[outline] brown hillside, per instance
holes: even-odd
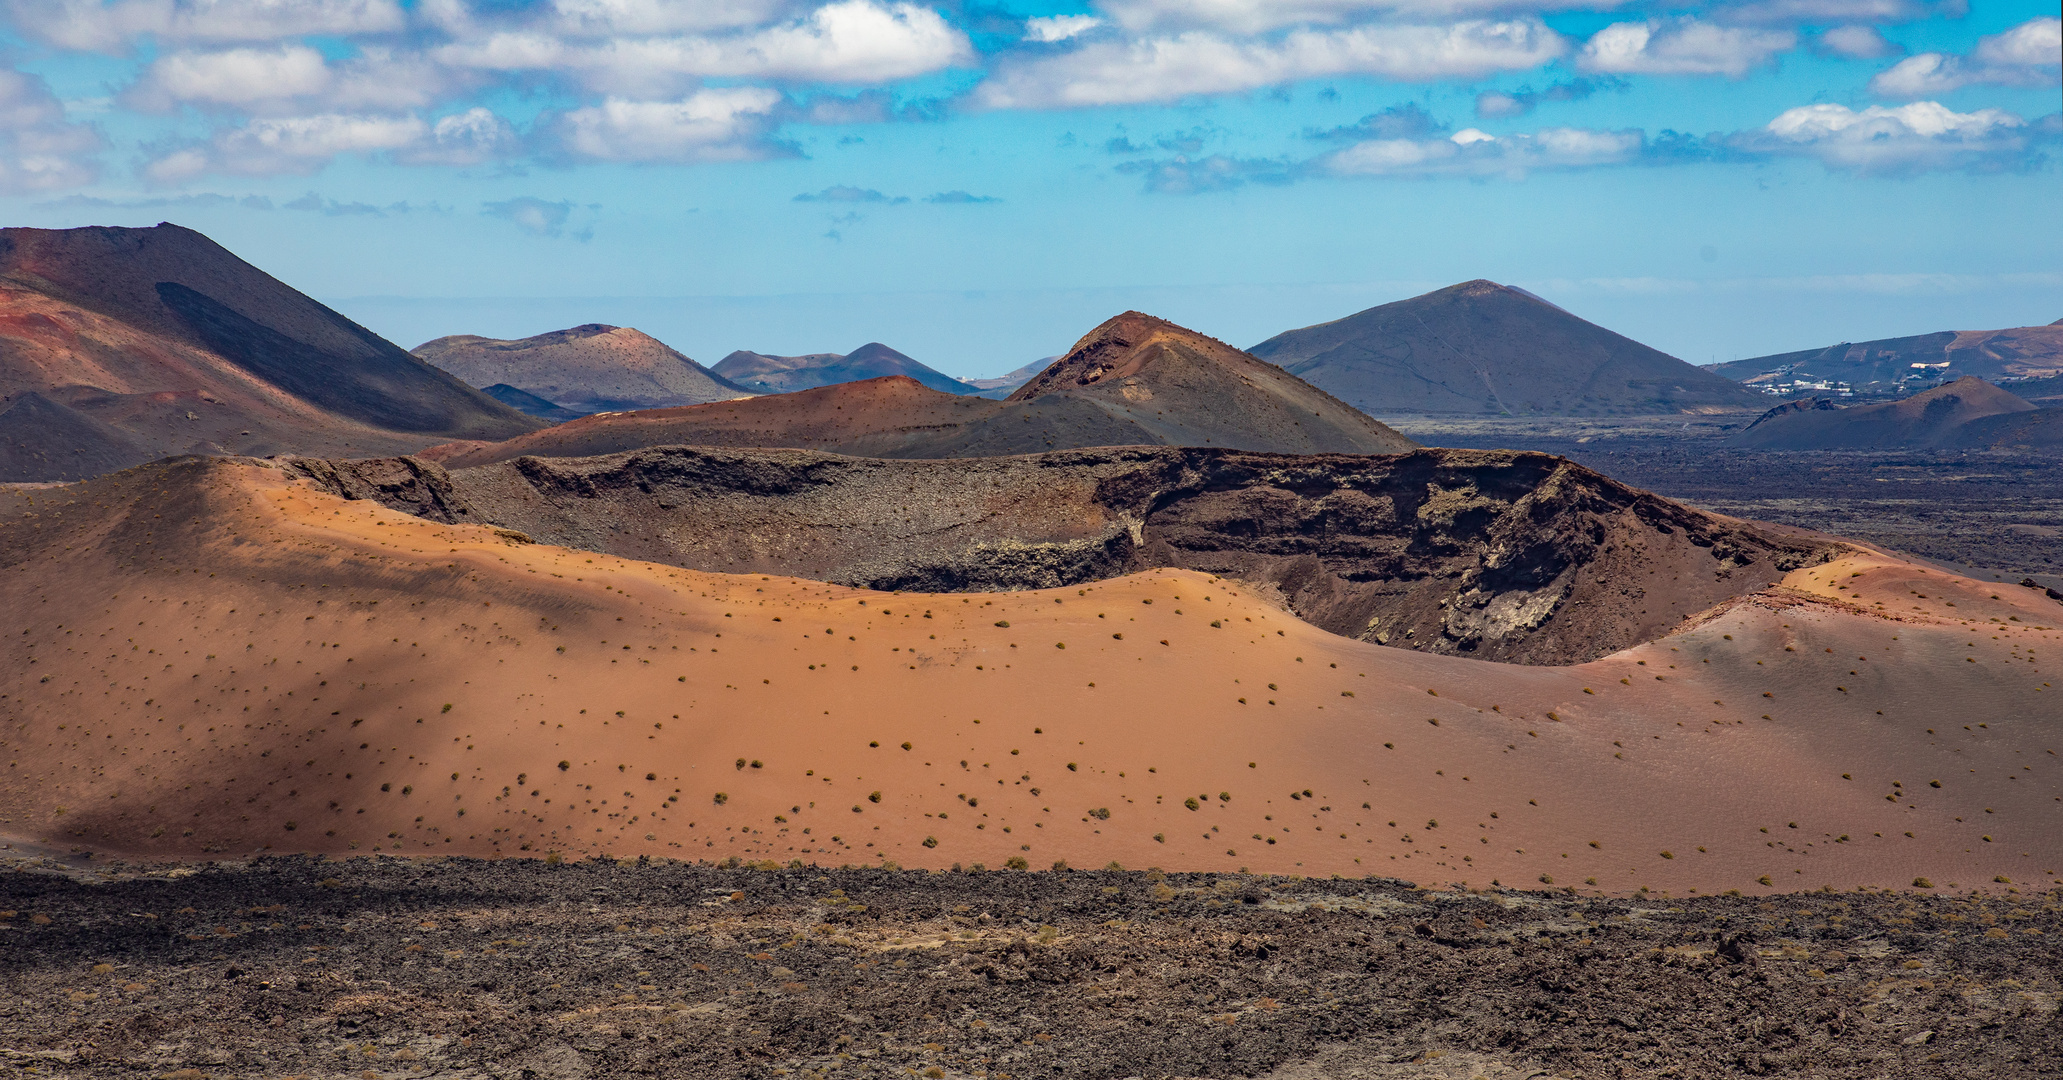
[[[2059,605],[2031,591],[1982,585],[1874,555],[1813,568],[1664,639],[1573,668],[1521,667],[1370,645],[1318,631],[1221,578],[1173,569],[1058,590],[974,596],[872,593],[769,575],[720,576],[519,541],[491,528],[433,523],[317,492],[262,464],[195,460],[143,467],[70,488],[0,492],[0,701],[0,818],[15,835],[110,854],[197,856],[297,850],[347,854],[657,855],[937,867],[1008,860],[1328,876],[1386,874],[1428,883],[1544,883],[1616,892],[1890,888],[1995,889],[2050,883],[2063,862],[2063,772],[2052,746]]]
[[[1757,357],[1719,364],[1708,370],[1751,385],[1810,376],[1847,382],[1860,389],[1885,388],[1916,376],[1931,378],[1974,376],[1985,380],[2047,378],[2063,375],[2063,321],[2046,325],[1986,331],[1946,331]],[[1915,369],[1918,364],[1930,365],[1929,369]]]
[[[446,336],[415,347],[413,354],[475,387],[509,386],[571,410],[584,413],[683,406],[750,396],[751,392],[709,371],[693,360],[638,330],[595,323],[520,339],[502,340],[469,335]]]
[[[1160,442],[1177,446],[1226,446],[1265,452],[1383,454],[1409,450],[1416,444],[1314,386],[1219,341],[1135,310],[1112,318],[1085,336],[1064,356],[1012,393],[1008,402],[1032,402],[1049,395],[1082,398],[1155,434]]]
[[[1984,418],[2035,412],[2035,406],[1981,379],[1968,376],[1894,402],[1839,408],[1823,400],[1789,403],[1766,412],[1745,430],[1729,439],[1730,445],[1747,448],[1781,450],[1854,449],[1913,449],[1962,446],[1961,434],[1967,425]]]
[[[781,574],[880,589],[987,591],[1077,586],[1151,568],[1183,568],[1238,578],[1277,596],[1298,616],[1334,633],[1400,647],[1532,664],[1585,661],[1662,636],[1702,609],[1767,586],[1839,545],[1828,538],[1791,535],[1691,510],[1546,454],[1426,449],[1407,455],[1290,457],[1198,448],[1125,447],[958,461],[884,461],[801,452],[660,447],[593,459],[524,458],[449,473],[423,461],[297,462],[328,490],[440,520],[501,525],[550,543],[707,571]]]
[[[404,452],[455,438],[503,439],[541,426],[430,366],[249,265],[200,234],[169,224],[150,229],[0,230],[0,410],[31,392],[118,432],[144,457],[193,452],[373,454]],[[8,480],[61,478],[63,471],[46,476],[9,475]]]
[[[850,382],[894,376],[908,377],[933,390],[955,394],[971,393],[976,387],[951,378],[881,343],[871,342],[848,354],[825,353],[796,356],[777,356],[737,350],[723,358],[713,370],[725,378],[759,393],[785,393]]]
[[[1485,280],[1475,280],[1363,311],[1335,321],[1286,332],[1254,346],[1250,351],[1371,414],[1474,414],[1528,416],[1587,416],[1714,412],[1760,408],[1764,399],[1728,380],[1584,320],[1532,294]]]

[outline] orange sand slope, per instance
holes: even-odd
[[[1393,875],[1422,881],[1680,890],[2051,883],[2063,865],[2063,697],[2053,685],[2062,608],[2030,590],[1983,585],[1869,553],[1810,569],[1671,637],[1574,668],[1518,667],[1383,648],[1321,633],[1229,582],[1172,570],[1049,592],[971,595],[876,594],[801,580],[707,574],[533,544],[487,527],[441,525],[312,492],[262,463],[195,459],[144,467],[68,488],[0,491],[0,755],[0,831],[105,851],[172,856],[271,849],[333,852],[634,854],[936,867],[981,862]]]

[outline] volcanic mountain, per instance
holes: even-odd
[[[725,356],[713,369],[717,374],[757,393],[782,393],[889,376],[906,376],[933,390],[954,394],[973,393],[977,388],[943,374],[881,343],[871,342],[847,354],[826,353],[797,356],[775,356],[740,350]]]
[[[2034,590],[1986,585],[1859,549],[1704,614],[1664,637],[1575,667],[1530,667],[1374,645],[1318,630],[1225,576],[1171,568],[1032,593],[876,593],[771,574],[714,574],[541,544],[493,526],[442,524],[336,496],[263,461],[187,458],[57,489],[0,491],[0,608],[16,617],[0,640],[0,819],[13,835],[115,855],[242,858],[257,851],[764,860],[826,864],[1125,866],[1571,887],[1586,892],[2045,887],[2063,867],[2063,778],[2052,740],[2060,605]]]
[[[1223,446],[1282,453],[1393,454],[1416,444],[1315,386],[1217,340],[1157,318],[1131,310],[1105,322],[1076,343],[1068,353],[1010,395],[1008,402],[1024,403],[1054,396],[1092,403],[1113,417],[1137,424],[1158,436],[1155,441],[1177,446]]]
[[[1753,385],[1807,376],[1847,382],[1854,388],[1889,387],[1918,376],[1930,379],[1972,376],[1989,380],[2055,377],[2063,374],[2063,319],[2047,325],[1985,331],[1947,331],[1763,356],[1714,365],[1706,370]]]
[[[1769,410],[1728,443],[1741,448],[1780,450],[1859,449],[1913,449],[1963,447],[1987,429],[1970,430],[1975,422],[2037,413],[2035,406],[1977,377],[1967,376],[1897,401],[1841,408],[1827,398],[1796,401]]]
[[[1584,320],[1528,292],[1482,279],[1362,311],[1335,321],[1281,333],[1249,350],[1370,414],[1467,414],[1532,416],[1587,416],[1717,412],[1761,407],[1763,400],[1730,381]]]
[[[639,330],[599,324],[587,324],[516,340],[501,340],[469,335],[446,336],[415,347],[413,354],[476,387],[507,385],[577,413],[683,406],[751,396],[752,392],[711,371]]]
[[[331,491],[447,522],[493,524],[555,544],[706,571],[789,575],[884,590],[991,591],[1077,586],[1151,568],[1182,568],[1237,578],[1276,597],[1301,618],[1334,633],[1401,647],[1533,664],[1582,662],[1659,637],[1706,608],[1764,587],[1839,547],[1834,540],[1707,514],[1622,485],[1558,457],[1505,451],[1425,450],[1390,456],[1284,456],[1205,448],[1119,447],[958,461],[845,458],[804,451],[724,450],[672,446],[574,460],[531,457],[448,471],[418,458],[334,463],[300,458],[294,466]]]
[[[457,438],[504,439],[541,425],[429,365],[248,264],[197,232],[163,223],[152,228],[0,229],[0,407],[6,439],[43,445],[43,456],[0,449],[0,481],[45,480],[87,476],[111,466],[176,453],[309,453],[367,455],[405,452]]]
[[[794,448],[879,458],[969,458],[1097,446],[1190,445],[1291,453],[1396,453],[1418,444],[1289,375],[1203,336],[1150,316],[1129,313],[1108,321],[1005,401],[937,392],[903,376],[873,379],[739,401],[591,417],[497,444],[465,443],[433,448],[426,455],[456,468],[527,456],[589,456],[663,445]]]

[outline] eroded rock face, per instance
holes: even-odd
[[[428,462],[299,466],[324,488],[435,519],[497,524],[547,542],[717,572],[786,574],[878,589],[952,592],[1062,587],[1157,567],[1199,569],[1274,591],[1298,616],[1335,633],[1389,645],[1529,664],[1579,663],[1660,636],[1702,610],[1776,581],[1786,571],[1822,558],[1835,541],[1766,529],[1681,506],[1548,454],[1432,449],[1388,456],[1293,456],[1192,448],[1129,447],[953,461],[859,459],[809,452],[663,447],[585,459],[528,458],[449,473]]]

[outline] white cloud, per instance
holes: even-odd
[[[783,95],[759,86],[700,90],[676,102],[646,102],[611,99],[599,105],[565,112],[554,119],[560,145],[568,155],[591,160],[621,162],[691,162],[749,160],[773,156],[779,151],[766,140]]]
[[[1631,163],[1641,159],[1646,144],[1640,131],[1607,131],[1572,128],[1547,128],[1536,132],[1497,137],[1470,127],[1445,138],[1378,139],[1352,145],[1319,160],[1318,168],[1335,175],[1415,177],[1448,176],[1520,178],[1533,171],[1587,168]]]
[[[573,43],[540,31],[503,32],[440,49],[439,58],[456,66],[503,71],[556,69],[576,72],[590,86],[623,93],[652,93],[678,88],[701,78],[763,78],[803,82],[876,83],[909,78],[974,60],[969,40],[935,11],[909,3],[882,4],[871,0],[837,0],[793,22],[734,35],[619,38],[591,44]]]
[[[155,60],[122,96],[122,103],[142,110],[164,112],[186,105],[277,115],[298,115],[369,110],[400,111],[430,106],[450,85],[448,73],[418,55],[369,49],[361,56],[332,65],[316,50],[298,44],[271,48],[238,48],[212,52],[177,52]]]
[[[1519,10],[1539,12],[1559,10],[1610,10],[1630,0],[1539,0],[1523,4],[1507,0],[1105,0],[1099,5],[1124,27],[1137,32],[1159,29],[1209,28],[1250,35],[1297,25],[1358,22],[1374,15],[1437,22],[1503,14]]]
[[[2027,123],[2019,117],[1993,107],[1960,114],[1929,100],[1891,108],[1875,106],[1858,111],[1836,104],[1819,104],[1787,109],[1762,130],[1737,141],[1752,151],[1813,157],[1831,169],[1876,174],[1906,174],[1933,170],[2014,168],[2027,162],[2031,147]]]
[[[1966,0],[1806,0],[1748,0],[1748,2],[1723,5],[1713,11],[1713,17],[1730,24],[1748,23],[1779,26],[1826,25],[1834,23],[1865,24],[1904,23],[1939,16],[1959,18],[1968,10]]]
[[[123,95],[125,105],[165,112],[182,104],[247,107],[258,103],[319,93],[329,88],[332,76],[321,53],[302,45],[285,45],[275,48],[241,48],[209,53],[176,53],[159,58],[147,68],[135,86]]]
[[[1199,31],[1126,42],[1094,42],[1062,55],[1006,61],[976,92],[976,100],[989,108],[1052,108],[1173,101],[1187,96],[1246,91],[1311,78],[1360,74],[1398,81],[1476,78],[1500,71],[1527,70],[1556,59],[1567,50],[1562,38],[1536,19],[1498,21],[1471,21],[1443,26],[1369,26],[1338,30],[1295,30],[1278,41],[1241,41]]]
[[[414,115],[360,115],[336,113],[254,119],[241,126],[219,130],[205,143],[171,148],[143,167],[145,178],[161,184],[178,184],[211,172],[258,176],[315,173],[340,155],[387,156],[407,164],[468,165],[511,154],[519,148],[512,126],[483,107],[428,122]]]
[[[1829,29],[1819,35],[1815,42],[1815,51],[1850,59],[1876,59],[1897,54],[1903,51],[1901,47],[1889,41],[1875,27],[1863,25],[1846,25]]]
[[[1914,55],[1875,75],[1868,87],[1879,96],[1897,99],[1912,99],[1946,93],[1964,86],[1978,84],[2021,86],[2055,86],[2063,69],[2063,19],[2044,17],[2027,21],[2000,34],[1983,37],[1969,57],[1933,52]]]
[[[1094,16],[1084,15],[1058,15],[1046,17],[1035,17],[1027,19],[1025,25],[1025,36],[1027,40],[1043,43],[1050,43],[1063,41],[1102,26],[1105,20]]]
[[[742,28],[766,23],[780,16],[789,5],[777,0],[614,0],[552,0],[553,27],[561,33],[602,37],[700,32]]]
[[[137,38],[145,36],[168,42],[237,42],[270,41],[320,34],[341,36],[398,32],[406,26],[406,16],[396,0],[114,0],[7,0],[7,9],[17,27],[33,36],[68,49],[121,53],[131,50]]]
[[[0,67],[0,194],[11,195],[58,190],[90,184],[100,174],[96,156],[106,145],[96,128],[67,121],[63,106],[40,77]]]
[[[442,117],[430,129],[426,137],[396,151],[395,158],[403,164],[469,166],[514,155],[520,148],[520,143],[512,124],[484,107],[475,107],[464,112]]]
[[[1755,68],[1769,64],[1776,54],[1792,49],[1798,43],[1795,32],[1719,25],[1689,18],[1611,24],[1594,35],[1578,54],[1577,66],[1589,71],[1613,74],[1683,75],[1724,75],[1739,79]]]

